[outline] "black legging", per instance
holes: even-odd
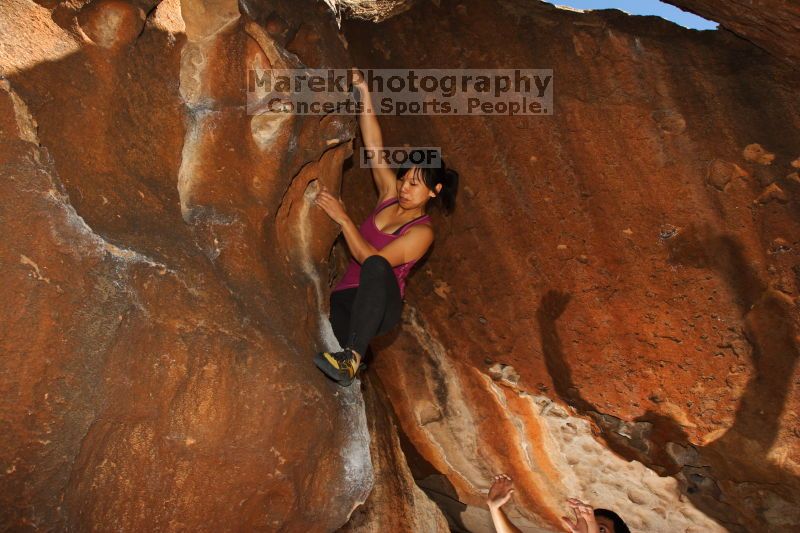
[[[349,347],[355,350],[363,357],[372,338],[387,332],[399,322],[402,309],[402,301],[398,284],[389,262],[381,256],[375,255],[369,257],[362,263],[358,287],[332,292],[330,298],[330,312],[329,319],[336,337],[342,347]]]

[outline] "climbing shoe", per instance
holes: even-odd
[[[350,348],[346,348],[342,351],[333,353],[327,352],[320,352],[314,357],[314,361],[317,367],[325,373],[328,377],[344,386],[349,386],[359,371],[366,366],[359,365],[357,355]]]

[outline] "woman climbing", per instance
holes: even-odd
[[[448,215],[454,209],[459,174],[441,164],[440,168],[423,168],[409,164],[394,172],[386,163],[373,160],[371,167],[379,198],[376,208],[358,228],[348,216],[341,201],[322,188],[315,201],[342,229],[351,256],[347,271],[331,292],[329,317],[334,333],[344,350],[335,353],[321,352],[315,356],[315,364],[330,378],[345,386],[350,385],[361,367],[361,362],[371,339],[392,329],[400,320],[407,275],[416,262],[426,253],[434,239],[434,233],[427,210],[429,203],[440,206]],[[359,121],[365,148],[378,151],[383,148],[382,136],[366,82],[359,76],[354,76],[354,88],[359,94],[364,106]]]

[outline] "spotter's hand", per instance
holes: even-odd
[[[342,226],[349,218],[345,210],[344,202],[334,196],[323,186],[322,188],[315,198],[314,204],[322,208],[334,222]]]
[[[507,474],[501,474],[494,477],[493,483],[489,491],[487,499],[487,503],[490,508],[499,508],[509,501],[514,491],[512,479]]]
[[[571,533],[599,533],[599,528],[594,515],[594,511],[592,507],[577,499],[573,498],[568,498],[568,505],[572,508],[575,515],[574,521],[566,517],[562,517],[563,522]]]

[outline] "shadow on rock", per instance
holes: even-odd
[[[659,474],[675,476],[682,491],[698,509],[732,531],[759,531],[770,525],[770,531],[795,531],[800,521],[800,478],[778,466],[767,456],[778,436],[781,415],[790,390],[793,372],[800,353],[797,343],[798,327],[794,303],[780,292],[768,288],[746,259],[742,245],[731,235],[717,233],[708,227],[690,226],[669,241],[669,260],[671,264],[711,270],[723,278],[734,294],[742,316],[746,337],[752,348],[753,373],[740,400],[733,424],[724,434],[706,445],[693,445],[679,421],[660,413],[649,412],[629,423],[601,412],[583,397],[572,376],[556,325],[571,299],[569,294],[551,290],[543,296],[537,314],[545,360],[557,394],[581,414],[591,417],[600,429],[600,436],[614,452],[629,460],[638,460]]]

